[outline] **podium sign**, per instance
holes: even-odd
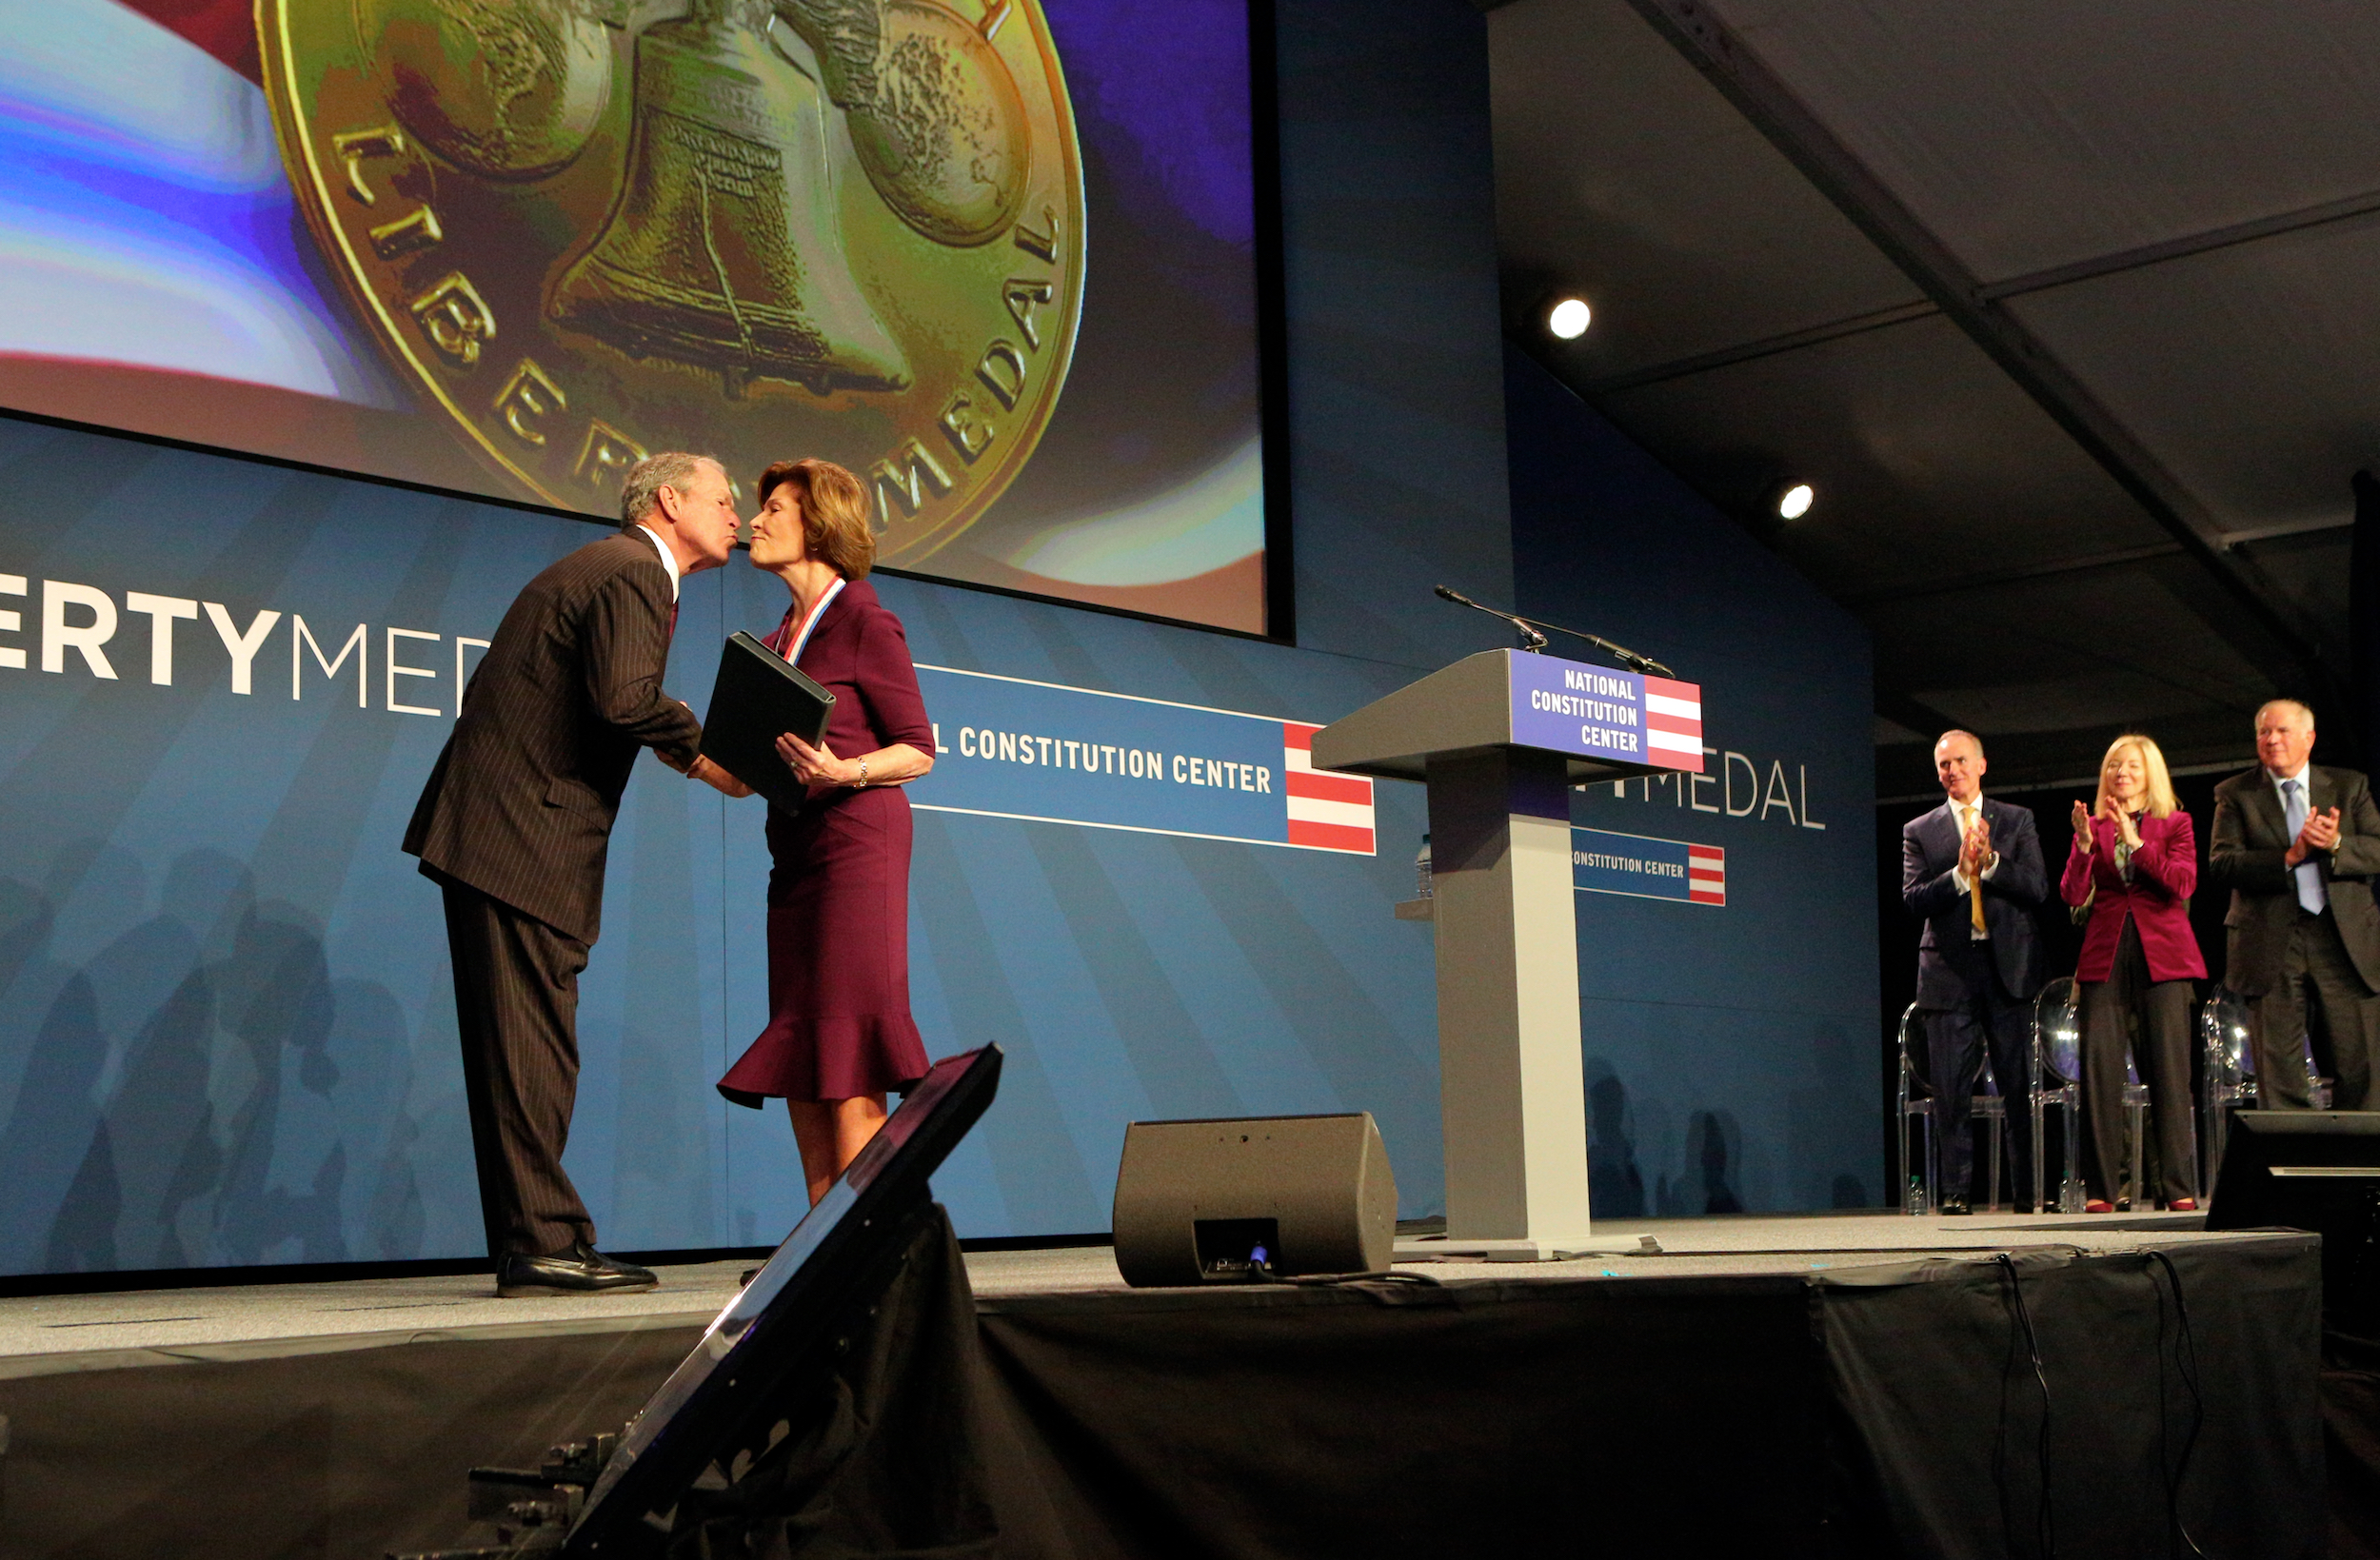
[[[1657,771],[1701,771],[1699,686],[1505,649],[1468,657],[1313,734],[1314,767],[1427,782],[1431,828],[1448,1233],[1444,1236],[1398,1243],[1399,1254],[1529,1260],[1632,1245],[1593,1236],[1589,1204],[1569,800],[1571,784]]]
[[[1513,741],[1517,744],[1590,759],[1607,759],[1639,766],[1700,773],[1702,765],[1699,686],[1628,671],[1585,665],[1546,656],[1506,652]]]
[[[1623,778],[1651,771],[1702,772],[1700,688],[1695,684],[1509,649],[1476,654],[1364,706],[1313,736],[1313,767],[1395,779],[1428,780],[1431,760],[1519,748],[1560,759],[1570,783]]]

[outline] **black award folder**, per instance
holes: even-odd
[[[739,632],[725,642],[699,751],[773,803],[788,811],[799,811],[806,799],[806,787],[796,779],[775,748],[778,735],[788,732],[816,746],[823,738],[836,696],[748,633]]]

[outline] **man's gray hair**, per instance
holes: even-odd
[[[659,504],[659,490],[665,485],[684,494],[690,483],[705,466],[724,471],[715,457],[673,451],[651,455],[637,463],[628,473],[622,491],[621,511],[624,527],[636,524],[650,516]]]
[[[2310,706],[2297,700],[2286,698],[2277,698],[2267,701],[2259,706],[2255,714],[2251,729],[2261,728],[2266,713],[2277,709],[2292,710],[2302,719],[2305,728],[2311,730],[2315,728],[2314,715]]]

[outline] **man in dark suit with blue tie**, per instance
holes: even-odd
[[[1980,789],[1987,765],[1981,741],[1972,733],[1954,729],[1940,737],[1934,753],[1946,801],[1903,827],[1903,903],[1923,923],[1916,998],[1927,1037],[1924,1069],[1934,1101],[1942,1213],[1967,1213],[1973,1154],[1969,1131],[1972,1098],[1987,1048],[2014,1135],[2013,1181],[2018,1202],[2028,1197],[2031,1126],[2029,1110],[2031,1002],[2041,985],[2040,954],[2033,916],[2047,893],[2046,870],[2031,811],[1987,799]]]
[[[699,755],[700,722],[662,687],[682,577],[724,563],[739,523],[726,473],[709,458],[668,452],[639,463],[625,482],[621,530],[573,551],[530,581],[507,612],[466,688],[457,723],[426,783],[402,846],[443,889],[468,1105],[486,1236],[502,1296],[651,1287],[653,1274],[597,1252],[592,1220],[562,1166],[580,1069],[575,1024],[578,979],[599,933],[607,840],[637,756],[649,746],[672,767],[736,796],[749,791]]]
[[[2316,736],[2312,712],[2295,700],[2274,700],[2258,710],[2254,726],[2259,766],[2218,784],[2207,870],[2209,884],[2231,890],[2224,985],[2249,999],[2261,1107],[2304,1109],[2313,1104],[2303,1048],[2311,1040],[2317,1063],[2334,1078],[2332,1105],[2343,1110],[2370,1109],[2380,1031],[2380,909],[2376,907],[2371,880],[2380,874],[2380,815],[2363,773],[2310,763]]]

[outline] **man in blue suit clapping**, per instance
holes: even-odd
[[[2014,1135],[2016,1200],[2025,1201],[2030,1162],[2029,1045],[2032,999],[2041,984],[2040,956],[2033,915],[2046,895],[2046,872],[2033,815],[2028,809],[1986,799],[1980,786],[1987,768],[1982,743],[1973,733],[1955,729],[1941,736],[1934,751],[1946,802],[1903,826],[1903,905],[1923,922],[1916,999],[1924,1021],[1927,1056],[1919,1059],[1935,1098],[1942,1213],[1966,1214],[1972,1175],[1971,1101],[1987,1046]]]

